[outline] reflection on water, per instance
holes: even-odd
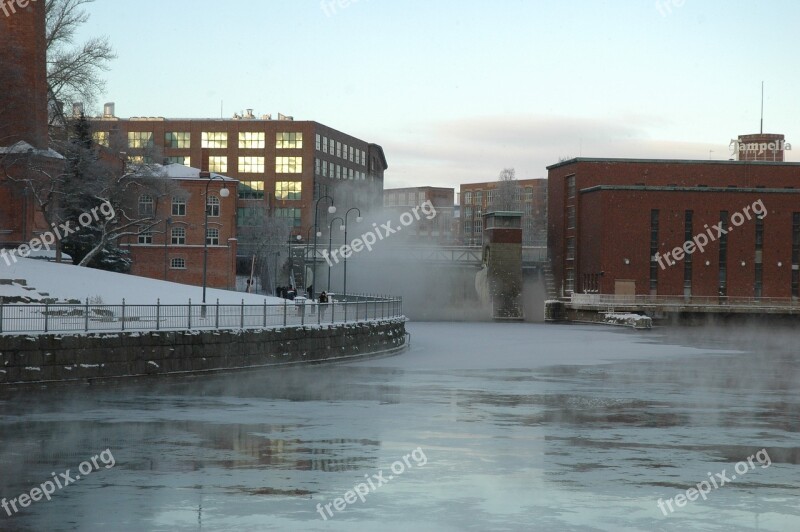
[[[786,530],[800,522],[795,500],[800,481],[798,433],[798,354],[769,334],[762,341],[666,332],[643,333],[590,327],[541,327],[528,324],[413,324],[414,349],[399,356],[349,365],[324,366],[121,384],[19,391],[0,396],[0,497],[15,497],[47,479],[53,471],[75,470],[80,462],[109,447],[118,462],[113,469],[99,471],[11,517],[0,515],[1,530],[324,530],[335,529],[438,530],[623,529],[686,528]],[[773,463],[665,518],[655,504],[736,463],[765,447]],[[384,470],[417,446],[429,457],[425,468],[411,470],[324,524],[314,508],[318,502],[331,502],[368,476]],[[485,344],[476,341],[476,330],[485,332]]]

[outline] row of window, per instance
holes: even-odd
[[[482,205],[484,196],[484,190],[475,190],[473,191],[465,191],[463,194],[463,198],[462,205],[470,205],[468,204]],[[516,187],[514,200],[519,202],[523,201],[533,201],[534,195],[533,187],[526,187]],[[490,189],[485,191],[486,195],[487,204],[491,205],[494,201],[496,192],[496,189]]]
[[[315,159],[315,174],[334,179],[365,180],[366,178],[366,172],[354,170],[353,168],[348,168],[323,160]]]
[[[170,236],[170,243],[173,245],[186,245],[186,229],[183,227],[175,227],[171,229]],[[220,232],[218,228],[208,228],[206,232],[206,244],[210,246],[215,246],[219,245],[220,239]],[[138,236],[138,244],[153,244],[153,230],[147,230],[139,233]]]
[[[155,212],[155,201],[152,195],[144,194],[139,197],[138,204],[138,211],[140,216],[153,216]],[[178,196],[172,198],[171,205],[171,216],[186,216],[187,208],[187,198]],[[219,198],[215,195],[209,194],[206,201],[206,209],[210,217],[219,217],[221,203]]]
[[[303,132],[276,132],[275,137],[275,149],[303,149]],[[243,149],[264,149],[266,145],[266,132],[238,132],[238,148]],[[128,148],[135,149],[150,149],[154,147],[154,133],[146,131],[131,131],[127,133]],[[201,132],[201,148],[222,149],[228,149],[228,132]],[[191,149],[191,132],[174,131],[165,133],[164,146],[168,148],[179,149]],[[93,133],[93,138],[98,145],[109,146],[109,131],[98,131]]]
[[[315,145],[316,150],[328,154],[333,155],[339,158],[353,162],[362,166],[366,166],[366,151],[354,147],[318,134],[316,134]]]
[[[263,207],[255,206],[238,207],[237,214],[237,226],[242,227],[258,225],[263,218],[264,212]],[[290,227],[301,227],[301,208],[290,207],[288,208],[275,208],[274,213],[275,217],[285,219]]]

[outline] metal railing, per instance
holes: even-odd
[[[650,307],[744,307],[756,309],[763,308],[777,308],[800,311],[800,301],[796,298],[769,298],[714,296],[622,295],[604,294],[577,294],[573,293],[569,301],[573,306],[592,307],[625,307],[629,306]]]
[[[144,331],[209,329],[241,329],[323,325],[338,323],[349,323],[402,317],[402,297],[360,296],[348,296],[348,301],[323,304],[301,298],[294,301],[284,300],[283,304],[245,304],[196,303],[170,304],[140,305],[125,304],[112,305],[83,303],[79,304],[4,304],[0,299],[0,334]]]

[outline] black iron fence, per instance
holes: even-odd
[[[358,322],[402,317],[402,298],[383,296],[348,296],[348,301],[337,301],[321,304],[301,297],[293,301],[286,300],[281,304],[252,304],[227,304],[213,303],[161,304],[159,299],[155,305],[126,304],[124,300],[118,305],[92,304],[88,302],[81,304],[4,304],[0,298],[0,334],[142,331],[165,330],[269,328]]]

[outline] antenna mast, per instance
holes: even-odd
[[[764,83],[762,80],[762,84],[761,105],[761,114],[760,129],[760,133],[763,134],[763,124],[764,104]]]

